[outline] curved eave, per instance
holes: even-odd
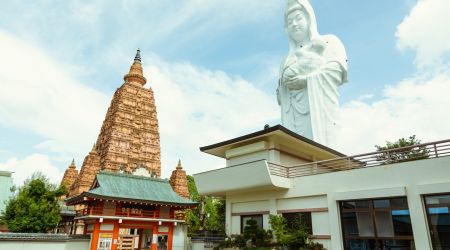
[[[82,194],[66,199],[65,201],[67,205],[73,205],[80,204],[86,202],[85,197],[97,199],[110,200],[114,201],[131,202],[137,203],[152,204],[163,205],[176,206],[188,208],[196,207],[198,204],[198,202],[176,203],[178,202],[168,202],[149,200],[132,199],[128,198],[116,197],[106,196],[102,195],[94,194],[87,192],[83,192]]]

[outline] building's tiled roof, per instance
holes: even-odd
[[[90,235],[77,235],[57,234],[35,233],[0,233],[0,241],[6,241],[10,240],[21,241],[62,241],[83,240],[88,240],[90,239]]]
[[[85,192],[78,196],[70,198],[66,200],[69,203],[83,197],[103,198],[104,199],[118,200],[144,202],[148,202],[186,206],[195,206],[197,203],[179,196],[174,192],[168,180],[159,179],[128,174],[108,172],[100,172],[96,177],[93,187],[90,191]]]
[[[62,201],[58,201],[58,203],[60,207],[60,215],[63,216],[75,216],[76,214],[75,207],[73,206],[68,206]]]

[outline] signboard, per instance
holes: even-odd
[[[99,237],[98,246],[97,250],[111,250],[112,242],[112,234],[99,234]]]

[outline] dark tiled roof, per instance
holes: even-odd
[[[90,239],[90,235],[78,235],[56,234],[34,233],[0,233],[0,241],[5,241],[9,240],[14,241],[62,241],[83,240],[88,240]]]

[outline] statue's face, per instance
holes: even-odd
[[[286,22],[287,31],[289,35],[294,41],[298,42],[302,42],[306,40],[309,35],[309,21],[307,16],[303,11],[299,10],[295,10],[289,14],[286,20],[287,24]]]

